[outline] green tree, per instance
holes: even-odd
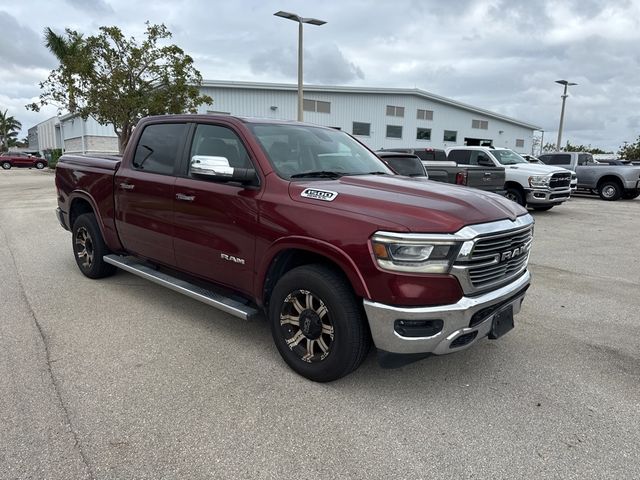
[[[22,126],[21,122],[20,122],[12,116],[7,116],[8,110],[3,111],[5,112],[0,111],[0,131],[1,151],[7,151],[9,146],[13,146],[16,141],[17,137]]]
[[[88,72],[91,66],[85,51],[86,46],[81,34],[69,29],[65,30],[66,36],[56,34],[51,28],[46,27],[44,31],[44,44],[49,50],[58,60],[60,64],[59,71],[59,81],[64,84],[66,89],[67,101],[67,108],[71,113],[75,113],[77,109],[76,96],[76,84],[79,80],[77,73],[82,72]]]
[[[616,154],[621,158],[629,160],[636,159],[640,159],[640,134],[634,143],[630,143],[625,141]]]
[[[567,140],[566,146],[562,148],[563,151],[568,152],[582,152],[594,154],[601,154],[614,153],[612,152],[607,152],[599,148],[588,145],[587,146],[583,145],[573,145]]]
[[[213,102],[209,96],[201,95],[198,87],[202,81],[201,74],[193,67],[193,59],[176,45],[157,45],[165,39],[170,38],[171,34],[165,25],[151,25],[148,21],[145,36],[140,43],[134,37],[127,38],[118,27],[101,27],[98,35],[86,37],[67,29],[65,42],[78,42],[73,53],[63,57],[60,67],[52,71],[47,79],[41,85],[42,92],[38,102],[26,107],[36,111],[43,105],[52,104],[70,110],[73,105],[83,118],[91,116],[103,124],[112,124],[118,138],[120,153],[124,151],[137,122],[142,116],[190,112],[195,113],[199,105]],[[70,96],[69,85],[72,85]]]

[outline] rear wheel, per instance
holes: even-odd
[[[3,161],[1,165],[3,169],[7,170],[11,169],[11,163],[6,161],[4,163]]]
[[[72,232],[73,249],[76,262],[81,272],[86,276],[94,279],[107,277],[115,273],[117,269],[115,266],[108,264],[103,260],[104,255],[111,253],[104,242],[94,214],[92,213],[87,213],[78,216],[73,225]]]
[[[535,206],[532,208],[536,211],[547,211],[553,208],[553,206]]]
[[[365,358],[371,344],[370,335],[364,320],[361,308],[348,282],[341,274],[326,266],[316,264],[298,267],[287,272],[277,283],[270,300],[269,317],[273,339],[279,352],[287,364],[300,375],[317,382],[329,382],[344,376],[357,368]]]
[[[510,187],[505,190],[507,191],[506,192],[505,197],[517,203],[522,206],[525,206],[525,201],[524,196],[520,190],[516,188]]]
[[[613,201],[617,200],[621,197],[622,193],[622,189],[619,183],[614,181],[604,181],[599,187],[598,193],[601,199],[609,201]]]
[[[45,167],[45,163],[40,161],[36,163],[35,166],[38,169],[43,169]]]
[[[634,199],[640,196],[640,190],[629,190],[631,191],[626,191],[622,194],[622,198],[625,199]]]

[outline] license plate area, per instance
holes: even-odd
[[[492,326],[488,336],[489,339],[497,339],[514,328],[514,323],[513,306],[510,304],[496,312],[492,321]]]

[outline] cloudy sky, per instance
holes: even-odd
[[[20,0],[0,0],[0,109],[8,109],[27,128],[56,113],[54,108],[35,113],[23,108],[39,94],[39,84],[57,64],[53,56],[43,47],[42,32],[47,25],[60,33],[66,26],[91,35],[102,25],[119,25],[125,33],[141,38],[145,20],[166,24],[173,33],[173,41],[192,56],[204,79],[258,81],[296,83],[297,24],[272,15],[280,9],[328,21],[322,27],[305,27],[305,83],[360,86],[415,87],[542,126],[545,131],[545,141],[555,141],[561,102],[561,87],[553,82],[564,78],[580,84],[570,89],[563,139],[616,151],[622,141],[634,141],[640,134],[640,0],[339,0],[235,0]]]

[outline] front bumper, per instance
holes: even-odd
[[[386,352],[401,354],[413,354],[430,353],[441,355],[465,349],[490,333],[495,311],[512,304],[514,315],[519,312],[527,289],[530,283],[530,273],[526,271],[509,285],[475,297],[464,297],[455,304],[432,307],[396,307],[367,300],[363,302],[373,339],[377,348]],[[401,336],[394,328],[395,320],[442,320],[443,324],[442,330],[430,337],[411,337]],[[459,342],[453,343],[457,338],[477,332],[472,340],[458,347]],[[488,308],[491,312],[479,322],[475,318],[472,327],[472,316]]]
[[[533,205],[556,205],[568,200],[571,194],[571,187],[565,187],[567,188],[554,190],[544,189],[526,189],[526,203]]]

